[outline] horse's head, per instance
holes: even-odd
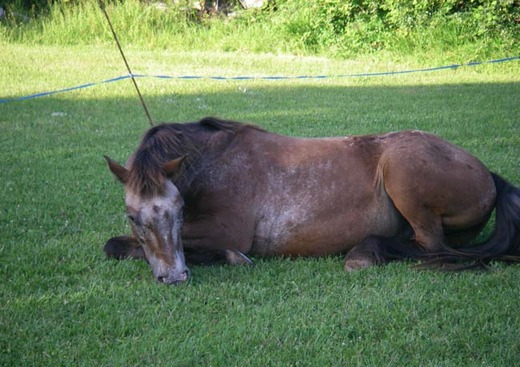
[[[125,186],[125,196],[126,212],[131,224],[132,232],[141,244],[148,262],[157,281],[167,284],[179,284],[187,281],[189,277],[189,270],[186,266],[181,236],[183,223],[183,199],[179,191],[169,178],[178,173],[184,157],[179,158],[163,164],[149,177],[142,177],[144,172],[133,172],[139,170],[132,166],[128,169],[105,156],[111,171]]]

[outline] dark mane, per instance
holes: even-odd
[[[177,186],[186,186],[190,181],[190,177],[193,172],[194,163],[198,161],[207,147],[209,142],[220,132],[224,133],[228,138],[225,144],[210,144],[215,149],[224,149],[237,134],[247,129],[263,130],[252,125],[210,117],[206,117],[195,123],[166,123],[152,127],[144,135],[139,146],[131,159],[129,174],[127,185],[129,189],[144,197],[150,197],[162,194],[165,177],[162,166],[171,160],[187,155],[178,177],[173,179]],[[183,187],[177,187],[182,191]]]
[[[205,117],[198,122],[200,125],[212,128],[217,130],[230,132],[237,133],[247,129],[252,129],[260,131],[267,131],[255,125],[242,123],[230,120],[226,120],[213,117]]]

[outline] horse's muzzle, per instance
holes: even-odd
[[[163,283],[169,285],[179,285],[188,281],[190,276],[190,271],[187,269],[182,272],[178,274],[175,274],[167,276],[159,276],[158,275],[157,280],[159,283]]]

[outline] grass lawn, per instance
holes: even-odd
[[[346,275],[341,256],[315,259],[256,259],[257,267],[193,267],[190,285],[169,287],[156,284],[145,262],[106,260],[101,250],[107,238],[129,232],[123,209],[123,190],[110,174],[102,157],[104,153],[123,162],[136,146],[148,123],[129,79],[68,93],[0,105],[0,269],[3,281],[0,290],[0,366],[106,365],[111,366],[506,366],[520,365],[520,266],[496,265],[491,273],[442,273],[413,270],[409,263],[398,263]],[[386,77],[269,81],[233,81],[138,79],[139,84],[155,121],[192,121],[208,115],[252,122],[279,133],[310,137],[383,132],[402,129],[421,129],[433,132],[467,149],[514,184],[520,186],[520,61],[434,72]],[[397,70],[439,65],[372,58],[344,61],[312,57],[214,53],[177,53],[165,51],[141,51],[129,48],[126,53],[135,73],[181,75],[330,75]],[[89,47],[26,46],[3,44],[0,60],[0,100],[107,79],[126,73],[115,48]]]

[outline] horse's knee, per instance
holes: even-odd
[[[145,258],[144,252],[142,248],[138,242],[134,237],[128,236],[120,236],[118,237],[113,237],[107,241],[104,247],[104,251],[107,257],[112,258],[119,259],[119,260],[128,258],[143,259]]]

